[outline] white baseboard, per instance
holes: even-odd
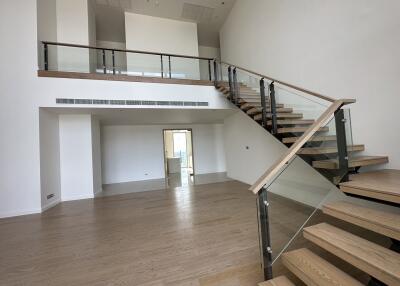
[[[53,202],[49,203],[44,206],[43,205],[41,211],[44,212],[49,209],[55,206],[61,202],[61,200],[59,199],[55,200]]]
[[[0,218],[8,218],[13,217],[26,215],[37,214],[41,213],[41,209],[31,209],[29,210],[24,210],[9,212],[0,213]]]
[[[94,195],[92,194],[87,194],[83,195],[67,196],[62,196],[61,201],[73,201],[77,200],[92,199],[94,198]]]
[[[95,190],[94,197],[97,197],[101,192],[102,194],[103,190],[102,188],[100,189],[96,191]]]

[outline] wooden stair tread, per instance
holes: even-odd
[[[293,111],[293,109],[291,108],[278,108],[276,109],[277,113],[277,114],[282,113],[292,113]],[[258,113],[262,112],[262,107],[253,107],[252,109],[248,110],[247,114],[248,113]],[[270,112],[270,108],[268,108],[267,111],[268,114]]]
[[[326,136],[313,136],[308,142],[332,141],[336,141],[336,136],[334,135],[328,135]],[[286,144],[287,143],[293,143],[297,141],[300,137],[287,137],[282,139],[282,142]]]
[[[256,108],[258,113],[258,109],[260,113],[262,110],[262,108],[253,104],[249,103],[244,103],[246,104],[243,104],[239,107],[243,110],[256,110]],[[289,113],[293,112],[293,109],[291,108],[278,107],[276,108],[277,112],[285,113]],[[267,108],[267,112],[271,111],[270,110],[270,108]]]
[[[241,94],[237,97],[240,99],[242,99],[250,101],[261,101],[261,98],[259,94]],[[267,98],[266,101],[268,101]]]
[[[244,101],[249,103],[258,104],[259,104],[260,107],[261,105],[261,97],[259,96],[255,97],[251,97],[239,96],[239,100]],[[268,104],[269,104],[269,100],[267,99],[264,101]]]
[[[258,283],[258,286],[295,286],[287,277],[283,276],[280,276],[275,278],[264,282]]]
[[[314,120],[310,119],[280,119],[282,120],[277,120],[277,124],[280,125],[310,125],[314,123]],[[271,126],[272,125],[272,121],[270,119],[267,123],[267,125]]]
[[[248,95],[251,96],[258,96],[256,97],[261,98],[261,96],[259,92],[255,91],[244,91],[240,90],[238,95],[239,97],[248,96]]]
[[[260,98],[260,93],[256,91],[251,89],[246,89],[248,90],[240,90],[238,95],[239,97],[243,96],[256,97]],[[230,89],[228,88],[223,87],[218,90],[221,92],[226,93],[230,93]]]
[[[344,202],[336,202],[325,204],[323,207],[323,212],[334,217],[362,227],[395,239],[400,240],[400,213],[391,212],[370,207],[362,206],[342,201]]]
[[[296,120],[302,120],[303,115],[299,113],[277,113],[277,117],[279,120],[277,121],[278,123],[278,125],[283,125],[279,122],[281,122],[285,120],[291,120],[289,119]],[[254,116],[254,120],[258,121],[262,120],[262,115],[263,114],[259,113],[255,115]],[[271,119],[271,113],[267,113],[267,119]],[[270,126],[272,125],[272,121],[270,120],[266,123]],[[251,113],[250,115],[252,115]]]
[[[238,102],[242,105],[250,106],[254,107],[261,108],[261,104],[260,100],[254,102],[250,101],[246,101],[242,99]],[[282,104],[276,104],[276,108],[282,108],[285,106]],[[267,106],[267,109],[270,109],[269,104],[269,102],[266,102]]]
[[[354,286],[361,286],[362,284],[341,270],[337,268],[328,262],[307,249],[303,248],[282,254],[282,262],[287,268],[307,285],[312,285],[335,286],[339,285]]]
[[[331,154],[338,153],[338,150],[336,146],[333,146],[329,147],[316,147],[304,148],[300,149],[298,153],[296,154],[309,155]],[[353,145],[347,146],[347,151],[350,152],[356,152],[363,151],[365,150],[365,146],[360,144],[361,145]]]
[[[379,280],[389,285],[400,285],[400,254],[364,239],[325,223],[320,224],[304,228],[303,233],[305,238],[358,268]]]
[[[283,112],[280,112],[276,113],[277,118],[296,118],[300,119],[304,116],[300,113]],[[253,109],[249,109],[247,112],[248,115],[252,115],[256,117],[258,115],[261,119],[261,112],[262,112],[261,108],[251,108]],[[271,118],[272,114],[269,112],[267,112],[267,118]],[[254,120],[258,120],[258,117],[257,119]]]
[[[349,164],[348,164],[350,168],[366,166],[380,164],[387,163],[388,161],[388,157],[386,156],[362,156],[358,157],[350,157],[349,162]],[[323,160],[313,161],[311,165],[315,168],[326,169],[338,169],[339,167],[339,163],[337,159],[326,159],[328,160]]]
[[[278,131],[277,129],[278,134],[289,133],[303,133],[308,130],[309,127],[284,127],[282,128],[278,128]],[[324,132],[329,131],[329,127],[325,126],[326,127],[322,127],[317,131],[320,132]]]
[[[350,193],[363,196],[381,200],[388,201],[400,204],[400,170],[386,169],[382,170],[357,174],[350,177],[350,181],[342,183],[340,185],[341,190],[346,193]]]

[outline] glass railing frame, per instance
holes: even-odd
[[[213,72],[213,62],[216,63],[218,59],[206,57],[201,57],[185,55],[164,53],[125,49],[107,48],[85,45],[74,44],[54,42],[48,41],[42,41],[44,58],[43,59],[43,67],[44,71],[49,71],[49,46],[66,47],[100,51],[103,54],[101,55],[102,61],[101,65],[103,72],[103,74],[107,74],[106,56],[106,52],[110,52],[112,60],[111,69],[113,75],[116,75],[116,63],[115,56],[116,52],[119,52],[129,54],[138,54],[158,56],[160,57],[160,78],[164,78],[175,79],[173,76],[173,67],[171,63],[171,59],[176,58],[180,58],[196,60],[201,61],[207,61],[208,71],[208,81],[213,82],[217,82],[217,73],[215,68]],[[165,59],[169,60],[168,61],[167,67],[165,67],[164,60]],[[199,80],[201,80],[201,75],[199,74]]]

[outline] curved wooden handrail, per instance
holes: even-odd
[[[259,77],[267,79],[274,82],[293,89],[313,96],[330,102],[334,102],[337,100],[336,99],[308,90],[288,83],[268,76],[264,75],[258,73],[242,67],[235,65],[222,61],[219,62],[221,63],[230,66],[231,66],[244,71],[255,75]]]
[[[137,50],[116,49],[112,48],[104,48],[93,46],[77,44],[63,43],[47,41],[42,41],[42,44],[47,45],[60,46],[67,47],[82,48],[100,50],[111,51],[122,52],[131,53],[144,54],[161,56],[172,57],[184,58],[195,59],[203,60],[212,61],[215,59],[213,58],[199,57],[193,56],[176,54],[162,53],[153,52]]]
[[[341,99],[333,102],[328,108],[307,130],[287,151],[282,157],[278,160],[248,189],[256,194],[257,194],[264,185],[275,177],[281,169],[289,160],[293,158],[296,154],[302,147],[319,129],[327,124],[336,111],[346,104],[351,103],[348,99]],[[353,102],[356,100],[350,100]]]

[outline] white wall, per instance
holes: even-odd
[[[3,137],[0,141],[0,217],[37,213],[41,211],[39,111],[39,107],[61,107],[55,103],[57,98],[126,99],[208,101],[211,105],[205,109],[226,109],[231,107],[226,100],[218,94],[214,87],[208,86],[171,85],[121,82],[42,78],[37,77],[38,62],[37,27],[37,11],[36,0],[2,0],[0,4],[0,36],[2,40],[2,53],[0,53],[0,61],[3,67],[0,72],[1,99],[0,110],[0,120],[8,124],[0,124],[0,133]],[[60,105],[64,107],[86,107],[83,105]],[[125,106],[115,106],[115,108],[128,108]],[[19,23],[11,26],[10,23]],[[96,107],[105,107],[103,104]]]
[[[201,124],[197,125],[183,125],[171,126],[157,125],[135,126],[104,126],[102,129],[102,160],[103,182],[105,184],[165,178],[164,164],[163,143],[163,129],[184,128],[191,128],[193,137],[194,166],[196,174],[200,174],[220,172],[225,172],[225,161],[223,147],[222,128],[222,124]]]
[[[222,59],[250,69],[335,98],[357,98],[357,103],[350,106],[352,114],[353,135],[355,143],[365,143],[367,148],[366,154],[390,155],[390,162],[387,167],[400,168],[400,154],[397,146],[400,138],[398,132],[393,132],[389,127],[400,119],[397,108],[400,104],[398,77],[400,73],[400,57],[396,56],[400,48],[399,19],[400,2],[396,0],[378,1],[374,0],[324,1],[254,0],[256,1],[237,1],[220,33]]]
[[[117,74],[121,74],[122,72],[126,72],[127,68],[127,62],[126,53],[120,52],[115,52],[115,62],[116,72]],[[122,42],[102,41],[97,41],[97,47],[104,48],[108,48],[125,50],[126,48],[126,44]],[[111,71],[112,67],[112,55],[111,57],[109,52],[106,55],[106,64],[107,68]],[[102,70],[102,56],[99,52],[97,59],[97,67]]]
[[[286,152],[287,148],[279,141],[244,113],[238,112],[224,119],[223,132],[227,174],[231,178],[252,185],[262,174]],[[339,195],[340,191],[330,182],[300,158],[296,158],[287,168],[273,183],[268,190],[279,195],[311,206],[316,207],[328,196]]]
[[[102,180],[101,157],[101,137],[100,124],[99,120],[93,117],[92,118],[91,122],[92,148],[92,157],[93,179],[93,192],[95,196],[98,193],[102,192]]]
[[[43,61],[44,63],[44,55],[43,46],[40,41],[50,41],[57,42],[57,1],[51,0],[37,0],[37,10],[38,20],[37,24],[38,38],[38,47],[39,55],[38,59],[40,68],[44,69]],[[49,65],[49,70],[57,70],[57,49],[53,48],[48,49]]]
[[[215,124],[213,125],[194,125],[192,134],[193,138],[193,148],[194,162],[195,174],[203,174],[221,172],[226,172],[226,167],[224,150],[223,135],[222,137],[223,131],[222,124]]]
[[[60,150],[59,127],[59,121],[58,114],[52,113],[41,108],[39,115],[40,127],[40,168],[41,190],[41,207],[43,211],[58,203],[61,199],[60,167]],[[51,198],[47,198],[48,195],[55,195]]]
[[[223,131],[224,141],[224,147],[226,159],[227,172],[227,176],[251,185],[284,153],[287,149],[281,142],[264,130],[252,119],[242,112],[238,112],[224,119]]]
[[[62,201],[66,201],[73,200],[90,198],[94,198],[94,185],[92,147],[92,136],[91,115],[59,115],[60,141],[60,164]]]
[[[199,45],[199,56],[201,57],[216,58],[220,59],[220,48],[211,47],[207,46],[203,46]]]
[[[89,46],[96,46],[97,42],[96,35],[96,13],[95,8],[96,10],[96,4],[95,0],[87,0],[88,2],[88,16],[87,14],[88,20],[88,38]],[[97,62],[98,52],[97,50],[93,50],[91,49],[89,53],[90,57],[89,59],[90,63],[90,70],[91,72],[95,72],[97,68]]]
[[[0,61],[3,65],[0,74],[0,81],[2,104],[0,104],[0,120],[5,124],[0,124],[0,133],[3,137],[0,141],[0,213],[1,217],[41,212],[40,175],[39,132],[39,115],[38,108],[33,108],[34,97],[32,93],[34,84],[35,72],[37,65],[37,40],[36,1],[14,0],[0,1],[0,37],[2,41],[2,51],[0,55]],[[10,23],[18,23],[18,25],[10,25]]]
[[[142,15],[125,12],[125,19],[126,45],[128,50],[135,50],[194,56],[199,56],[197,32],[197,24],[193,23]],[[149,75],[155,76],[160,74],[161,65],[159,56],[134,54],[128,54],[127,58],[128,68],[129,72],[145,72]],[[171,67],[174,77],[194,79],[199,79],[199,64],[197,60],[177,58],[171,58]],[[164,72],[168,73],[168,58],[164,59]]]
[[[90,5],[89,0],[57,0],[57,32],[58,42],[85,45],[89,45],[92,37],[89,28],[93,26],[88,23],[92,23],[92,19],[89,19],[89,15]],[[58,53],[58,65],[60,70],[65,71],[88,72],[90,71],[90,52],[86,49],[81,49],[65,47],[57,47]]]
[[[220,59],[220,50],[219,48],[204,46],[199,46],[199,57],[210,58],[215,58]],[[209,72],[208,61],[206,61],[202,60],[201,62],[200,60],[200,75],[201,79],[206,80],[210,79],[209,78]],[[211,61],[211,71],[213,74],[213,64]],[[212,73],[212,77],[213,79],[213,75]]]

